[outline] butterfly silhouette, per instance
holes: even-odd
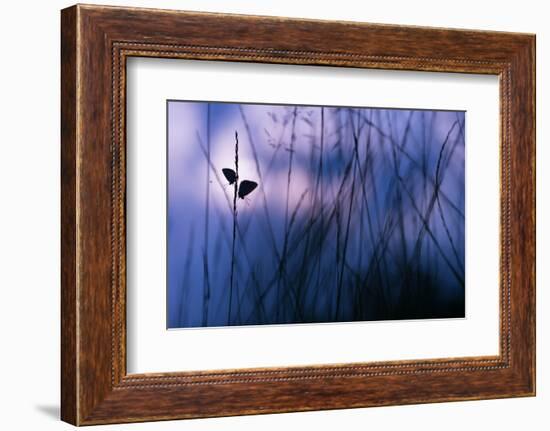
[[[231,185],[236,182],[237,178],[236,172],[233,170],[228,168],[224,168],[223,167],[222,172],[226,178],[229,182],[230,186]]]
[[[258,185],[256,182],[248,180],[244,180],[240,182],[238,190],[238,194],[239,198],[244,199],[244,197],[251,193]],[[234,184],[238,180],[237,175],[235,171],[229,168],[222,168],[222,172],[227,180],[228,180],[230,185]]]
[[[247,180],[243,180],[240,184],[238,192],[238,196],[242,199],[254,190],[258,185],[256,182]]]

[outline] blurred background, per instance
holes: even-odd
[[[464,197],[465,112],[387,109],[168,101],[168,327],[182,327],[464,317]],[[237,155],[239,180],[254,180],[259,186],[243,199],[234,200],[236,189],[222,173],[222,168],[234,170]]]

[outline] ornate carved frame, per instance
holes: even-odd
[[[62,419],[76,425],[373,406],[535,395],[535,39],[534,35],[262,17],[79,5],[62,10],[62,153]],[[337,66],[367,68],[492,74],[500,76],[501,134],[500,355],[492,357],[445,358],[429,360],[254,369],[128,375],[126,371],[125,270],[125,134],[126,58],[132,56]]]

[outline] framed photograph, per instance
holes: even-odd
[[[98,6],[78,5],[62,10],[62,113],[62,350],[61,415],[65,422],[82,425],[528,396],[535,395],[535,35]]]

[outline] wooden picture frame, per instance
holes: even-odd
[[[526,396],[535,395],[535,35],[385,25],[79,5],[61,11],[62,88],[61,99],[62,235],[61,418],[68,423],[82,425],[406,404]],[[500,355],[494,356],[237,370],[143,374],[126,374],[125,150],[125,64],[129,56],[356,67],[363,68],[491,74],[500,77],[501,218],[500,223]]]

